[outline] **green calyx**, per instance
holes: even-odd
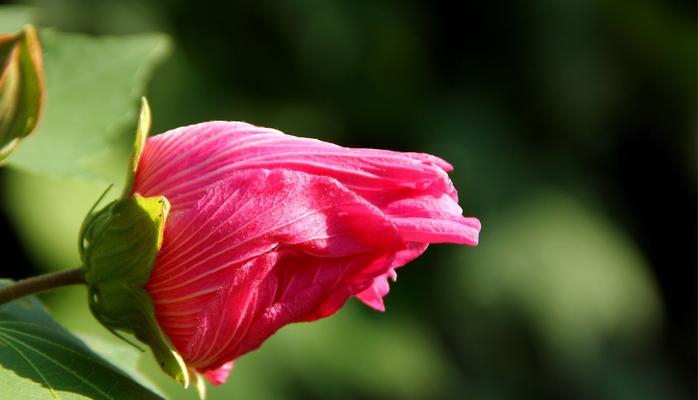
[[[87,283],[90,309],[97,319],[110,331],[123,339],[116,330],[132,334],[151,348],[162,369],[187,388],[190,380],[190,374],[182,358],[159,326],[155,314],[153,302],[149,294],[144,288],[150,277],[162,240],[165,223],[169,209],[169,202],[164,196],[144,197],[136,193],[130,194],[133,178],[143,144],[149,128],[149,110],[144,99],[136,140],[136,147],[129,171],[129,180],[123,196],[98,211],[91,210],[84,222],[81,230],[79,248],[85,272],[85,279]]]

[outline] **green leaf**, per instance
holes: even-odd
[[[25,297],[0,306],[0,398],[17,400],[28,399],[159,399],[160,397],[140,385],[93,352],[83,343],[59,325],[47,314],[39,301],[32,297]],[[8,285],[9,281],[0,281],[0,286]]]
[[[21,30],[24,25],[33,21],[37,9],[32,7],[13,5],[5,5],[0,7],[0,32],[15,32]]]
[[[11,165],[36,173],[61,176],[82,176],[105,179],[110,182],[122,183],[134,136],[133,126],[136,104],[154,67],[166,54],[169,47],[169,41],[166,36],[159,34],[142,34],[114,37],[97,38],[84,35],[62,33],[46,29],[40,34],[45,53],[44,57],[47,96],[44,115],[37,129],[17,151],[9,161]]]

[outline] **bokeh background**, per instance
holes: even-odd
[[[209,390],[210,399],[514,399],[696,399],[696,2],[650,0],[523,0],[507,2],[399,1],[129,1],[39,0],[22,2],[36,7],[33,19],[39,26],[94,35],[122,35],[141,32],[163,32],[171,38],[171,53],[152,74],[146,90],[153,110],[155,132],[210,119],[241,120],[343,145],[435,153],[451,162],[465,213],[482,219],[481,244],[476,248],[436,245],[404,269],[386,300],[387,312],[381,315],[351,300],[339,314],[320,322],[285,327],[258,351],[240,359],[227,384]],[[0,171],[2,274],[14,279],[78,264],[75,240],[81,219],[104,187],[104,182],[44,178],[9,168]],[[62,289],[43,297],[55,317],[115,363],[130,362],[170,399],[194,399],[194,391],[182,391],[157,370],[151,360],[120,344],[92,320],[84,302],[84,289]]]

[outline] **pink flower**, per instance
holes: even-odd
[[[457,202],[457,194],[447,174],[452,168],[447,162],[427,154],[365,149],[350,149],[312,139],[300,138],[239,122],[210,122],[179,128],[148,139],[138,166],[133,192],[146,196],[166,196],[171,206],[165,227],[163,241],[146,288],[153,300],[158,322],[189,366],[204,374],[214,384],[224,383],[232,367],[232,361],[258,347],[281,327],[292,322],[311,321],[334,314],[353,295],[374,309],[384,311],[383,297],[389,292],[388,279],[396,280],[396,269],[417,257],[432,243],[477,244],[480,224],[476,218],[464,218]]]

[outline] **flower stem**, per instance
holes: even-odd
[[[17,298],[54,288],[76,284],[85,284],[84,271],[83,267],[77,268],[41,275],[21,280],[8,286],[0,287],[0,305]]]

